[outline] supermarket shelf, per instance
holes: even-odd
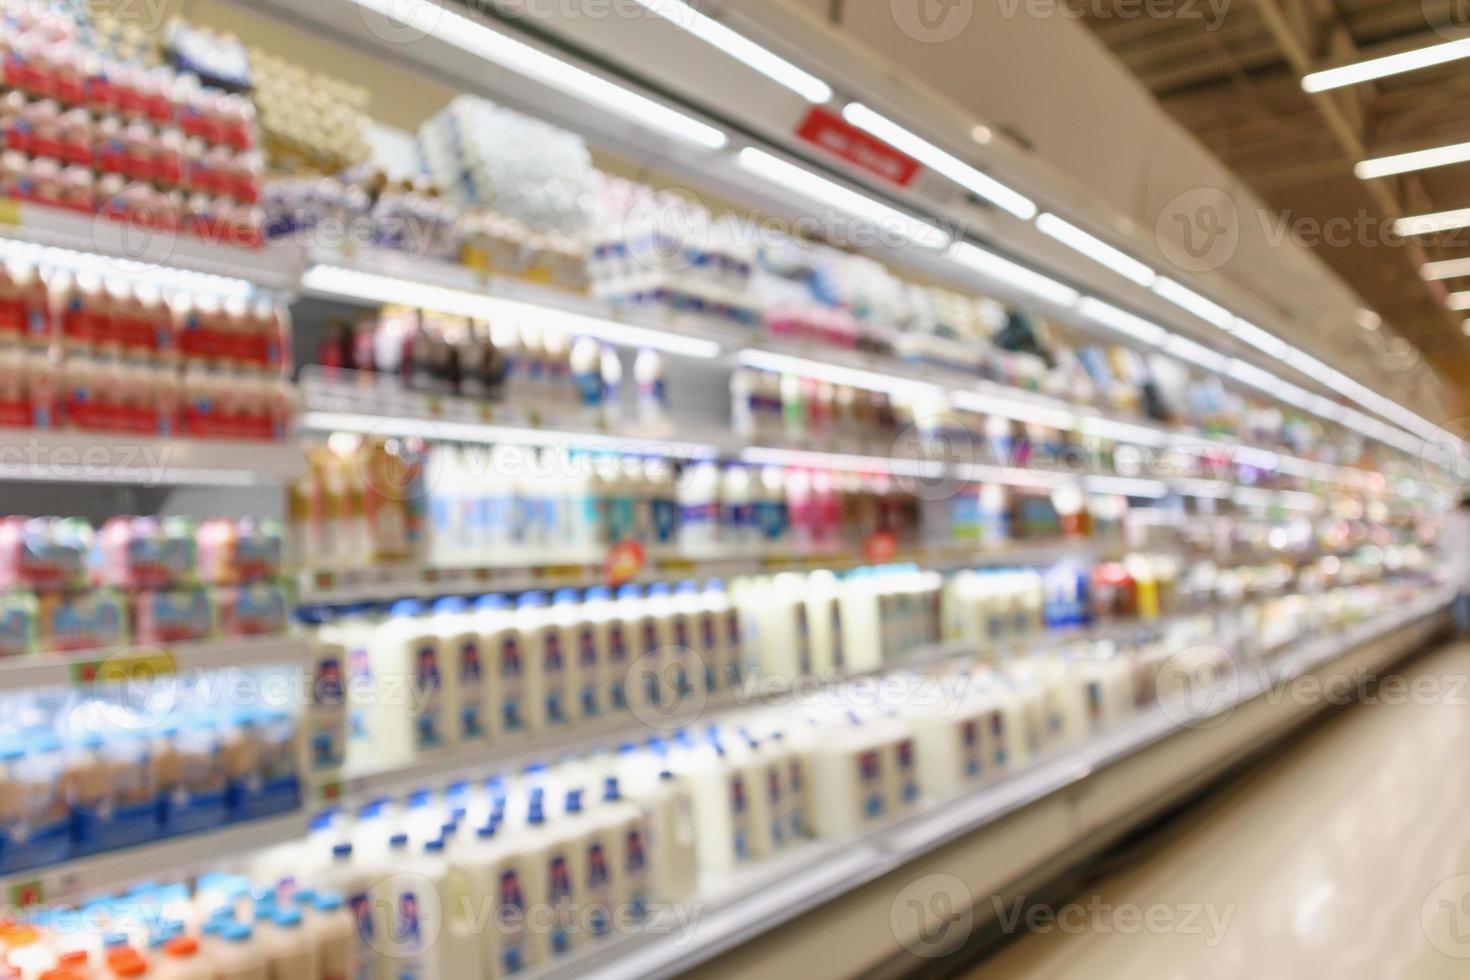
[[[5,430],[0,440],[0,481],[47,483],[96,483],[153,487],[174,485],[217,486],[285,485],[305,473],[305,461],[295,442],[269,443],[242,441],[178,439],[66,430],[16,430]]]
[[[16,905],[63,902],[96,896],[142,880],[168,879],[181,880],[218,867],[221,861],[252,855],[260,850],[302,839],[308,830],[304,811],[283,816],[241,823],[202,833],[159,841],[146,845],[70,861],[57,866],[0,877],[0,897]]]
[[[1281,683],[1344,658],[1367,646],[1417,628],[1426,629],[1444,610],[1449,596],[1437,593],[1410,608],[1302,645],[1297,651],[1273,661],[1269,670],[1246,673],[1234,696],[1184,716],[1180,705],[1152,710],[1102,739],[1054,754],[1038,764],[958,798],[897,818],[854,841],[808,843],[769,863],[728,876],[707,876],[695,900],[702,913],[696,928],[684,943],[674,943],[666,936],[638,933],[620,936],[535,974],[536,980],[652,980],[679,975],[928,856],[937,849],[999,823],[1004,818],[1104,775],[1109,768],[1136,757],[1149,748],[1180,735],[1226,726],[1232,714]],[[1424,633],[1415,632],[1401,646],[1418,641]],[[1055,841],[1058,852],[1067,843]]]
[[[705,722],[725,711],[762,702],[761,690],[737,689],[691,699],[674,711],[630,718],[623,715],[563,732],[543,732],[497,745],[482,745],[446,751],[405,766],[374,772],[325,773],[315,778],[318,805],[350,807],[384,798],[401,798],[419,792],[441,789],[453,781],[473,781],[565,755],[583,755],[628,741],[641,741],[653,735],[674,732],[698,722]],[[1111,620],[1087,627],[1049,630],[1013,641],[1016,647],[1137,638],[1142,635],[1163,636],[1175,625],[1214,612],[1200,609],[1154,620],[1134,619]],[[952,658],[975,654],[972,644],[951,641],[915,650],[900,660],[883,663],[873,670],[840,674],[829,678],[836,685],[905,669],[918,670]]]
[[[588,588],[608,583],[601,556],[583,556],[581,560],[522,566],[470,567],[394,566],[318,569],[303,573],[299,600],[304,604],[328,605],[497,592],[508,593],[559,588]],[[928,570],[943,571],[1010,565],[1044,565],[1068,558],[1089,559],[1124,555],[1132,551],[1160,552],[1160,547],[1127,548],[1121,541],[1078,538],[1040,543],[1015,542],[1003,547],[901,551],[888,561],[878,563],[848,552],[822,554],[720,558],[656,558],[631,582],[638,584],[685,579],[725,578],[765,573],[823,569],[842,571],[880,564],[915,564]]]
[[[191,671],[243,667],[305,664],[310,646],[304,637],[290,636],[234,637],[175,644],[136,644],[100,650],[49,654],[0,660],[0,692],[58,685],[86,685],[98,680],[136,678],[147,672],[149,677],[182,674]]]
[[[239,289],[239,282],[282,292],[295,289],[299,279],[302,259],[300,249],[287,243],[258,248],[247,248],[177,233],[145,229],[140,226],[98,216],[90,216],[58,208],[26,202],[0,201],[0,238],[79,253],[76,257],[57,256],[60,265],[80,263],[103,274],[125,276],[146,274],[157,279],[177,276],[179,272],[214,278],[214,282],[197,280],[194,286],[218,292]]]

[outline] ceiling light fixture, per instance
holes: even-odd
[[[1470,226],[1470,207],[1452,210],[1407,217],[1394,221],[1393,232],[1402,237],[1437,234],[1446,231]]]
[[[1470,161],[1470,142],[1392,155],[1363,161],[1357,164],[1354,169],[1356,176],[1365,180],[1457,164]]]
[[[977,195],[1023,220],[1029,220],[1037,214],[1037,206],[1032,200],[973,167],[947,151],[921,137],[863,104],[854,102],[844,108],[843,117],[850,123],[878,138]]]
[[[1425,263],[1419,271],[1423,279],[1430,281],[1442,280],[1464,276],[1470,276],[1470,258],[1459,258]]]
[[[738,154],[738,163],[744,169],[818,202],[838,209],[856,217],[893,230],[912,243],[940,250],[950,244],[951,237],[939,228],[808,170],[754,147],[746,147]]]
[[[1215,326],[1223,330],[1231,330],[1236,319],[1230,311],[1200,294],[1167,277],[1160,276],[1153,286],[1153,291],[1161,297]]]
[[[1037,227],[1041,232],[1140,286],[1147,287],[1153,284],[1157,276],[1154,270],[1145,264],[1086,231],[1051,213],[1043,213],[1036,220]]]
[[[640,5],[687,32],[815,104],[827,103],[833,96],[833,90],[827,83],[723,24],[699,12],[681,0],[636,0]]]
[[[1310,73],[1303,77],[1301,83],[1303,90],[1309,93],[1317,93],[1451,62],[1470,57],[1470,38],[1447,42],[1413,50],[1366,60],[1352,64]]]

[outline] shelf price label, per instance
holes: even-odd
[[[98,661],[79,662],[72,666],[72,681],[75,686],[149,685],[160,678],[176,676],[177,664],[173,656],[166,651],[158,649],[136,648]]]
[[[8,899],[11,906],[18,908],[28,908],[42,904],[44,900],[44,888],[41,880],[37,879],[30,881],[18,883],[10,887],[8,891]]]
[[[642,545],[635,541],[626,541],[616,544],[611,548],[605,564],[605,574],[609,586],[619,586],[630,582],[642,573],[647,564],[647,554]]]

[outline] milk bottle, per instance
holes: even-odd
[[[671,768],[681,776],[689,788],[694,814],[700,867],[716,871],[728,871],[751,860],[753,830],[747,782],[740,769],[728,759],[721,747],[711,742],[697,744],[685,737],[670,760]]]
[[[358,942],[355,921],[342,895],[317,893],[311,904],[312,915],[309,924],[319,955],[321,980],[354,980],[358,975]]]
[[[722,550],[727,554],[744,556],[758,552],[760,534],[755,511],[756,491],[749,471],[743,467],[733,465],[725,471],[721,488],[721,534]]]
[[[295,908],[276,910],[272,919],[275,932],[269,954],[269,969],[272,980],[316,980],[320,975],[320,962],[318,950],[311,934],[307,931],[301,911]]]
[[[713,616],[721,653],[719,662],[724,684],[734,688],[744,683],[749,669],[742,612],[731,600],[723,581],[716,579],[706,583],[705,594],[709,612]]]
[[[255,933],[250,925],[236,923],[223,927],[220,935],[222,942],[211,949],[215,980],[269,980],[269,972],[263,948],[255,942]]]
[[[649,586],[646,608],[656,622],[657,634],[662,643],[659,653],[659,672],[662,683],[662,704],[668,709],[677,709],[688,705],[702,687],[704,678],[703,665],[697,662],[692,646],[693,638],[690,618],[686,604],[674,600],[672,589],[665,582]]]
[[[583,808],[583,790],[569,792],[563,820],[571,833],[575,835],[571,853],[571,872],[578,911],[576,921],[585,936],[594,939],[605,936],[611,931],[616,897],[620,889],[620,868],[615,856],[616,835],[612,823]]]
[[[331,634],[326,628],[331,616],[324,608],[302,610],[297,614],[305,623],[319,627],[311,645],[311,659],[306,676],[311,686],[304,721],[309,763],[312,769],[327,770],[339,768],[345,763],[348,728],[348,711],[345,679],[347,675],[347,647],[341,643],[329,641]]]
[[[456,849],[452,859],[454,867],[463,879],[465,891],[478,920],[488,913],[488,920],[476,922],[480,936],[481,962],[489,977],[495,979],[513,976],[536,964],[538,950],[528,926],[527,888],[531,869],[517,835],[503,836],[496,821],[478,829],[472,843]]]
[[[681,553],[687,557],[705,558],[718,556],[722,545],[721,524],[721,477],[716,464],[703,462],[691,466],[682,473],[677,485],[678,513],[678,542]]]
[[[750,816],[752,854],[758,860],[768,859],[787,845],[789,828],[786,773],[781,765],[782,760],[762,751],[759,742],[742,729],[734,737],[720,742],[728,751],[728,756],[738,768],[747,790]]]
[[[704,592],[695,581],[680,582],[676,590],[676,605],[687,621],[687,630],[691,640],[696,662],[702,665],[703,678],[699,681],[705,691],[713,692],[726,686],[725,675],[728,656],[725,650],[719,622],[708,594]]]
[[[437,839],[424,845],[420,856],[403,857],[394,875],[381,881],[373,890],[371,900],[381,910],[387,924],[385,948],[390,950],[389,973],[398,980],[449,980],[453,978],[481,976],[479,941],[470,935],[463,916],[462,894],[446,855],[446,841]]]
[[[468,744],[486,741],[489,733],[488,686],[486,681],[484,637],[470,613],[469,602],[463,598],[451,597],[436,601],[433,606],[433,626],[439,638],[446,676],[451,682],[446,700],[445,715],[449,720],[454,744]]]
[[[370,901],[370,893],[385,872],[362,860],[354,860],[354,844],[342,843],[333,847],[331,865],[317,875],[315,881],[324,891],[344,896],[346,911],[353,925],[353,961],[356,967],[349,980],[376,980],[383,975],[385,966],[377,945],[378,937],[383,934],[383,925]]]
[[[542,731],[563,726],[569,722],[574,705],[566,652],[563,648],[561,631],[554,623],[549,613],[546,593],[534,592],[522,596],[519,601],[516,621],[522,655],[528,728],[532,731]]]
[[[663,701],[661,651],[666,642],[660,633],[659,620],[653,615],[638,586],[628,585],[618,589],[618,604],[622,622],[627,632],[632,656],[628,678],[627,693],[630,703],[636,707],[661,708]]]
[[[640,810],[644,829],[644,843],[651,867],[650,893],[654,900],[667,903],[678,902],[692,895],[697,888],[698,855],[692,799],[687,785],[650,752],[641,752],[632,744],[621,746],[617,768],[620,784],[627,796]]]
[[[630,644],[626,626],[619,615],[618,607],[614,604],[611,590],[606,587],[596,587],[587,591],[584,597],[584,613],[591,627],[595,648],[598,652],[597,665],[592,681],[598,689],[600,701],[610,713],[617,714],[628,710],[628,695],[626,684],[628,677]]]
[[[920,763],[917,772],[918,785],[924,794],[937,798],[955,794],[989,776],[993,764],[990,734],[990,714],[994,708],[980,693],[968,692],[954,711],[935,711],[931,705],[906,704],[901,714],[912,733],[914,747]]]
[[[795,573],[782,573],[760,586],[752,593],[748,607],[758,625],[760,664],[763,673],[788,680],[810,675],[812,669],[811,640],[803,577]]]
[[[612,839],[612,856],[614,871],[614,928],[622,921],[642,921],[646,916],[651,902],[654,883],[649,863],[651,853],[648,826],[639,807],[624,799],[619,779],[614,775],[604,778],[602,804],[593,814],[610,828]],[[690,854],[688,859],[693,863],[697,856]]]
[[[598,634],[578,592],[573,589],[563,589],[556,592],[553,599],[553,617],[560,636],[560,645],[565,657],[568,677],[567,688],[574,696],[567,709],[575,719],[594,721],[604,714],[604,697],[602,685],[606,653],[598,644]]]
[[[814,830],[823,838],[840,840],[856,836],[892,812],[896,803],[889,794],[892,777],[885,771],[896,764],[892,737],[877,726],[866,724],[856,713],[850,713],[848,723],[824,729],[816,738],[811,748],[809,777],[812,789]]]
[[[810,626],[811,642],[812,672],[819,677],[842,673],[846,667],[840,587],[836,575],[829,571],[817,571],[808,576],[806,587],[807,616]]]
[[[473,622],[481,637],[481,651],[485,655],[486,705],[485,717],[492,738],[497,741],[523,733],[528,729],[525,701],[524,654],[511,600],[504,595],[484,595],[474,603]]]
[[[580,833],[564,817],[558,821],[548,820],[542,795],[532,795],[525,825],[516,835],[524,841],[522,852],[530,869],[527,890],[528,908],[536,925],[532,941],[536,946],[535,957],[543,963],[569,953],[577,939],[576,904],[581,900],[576,885],[575,869],[579,863]]]
[[[416,600],[403,600],[391,605],[389,619],[379,627],[368,649],[377,694],[366,712],[372,759],[386,768],[410,764],[417,755],[441,749],[449,744],[449,727],[446,723],[442,647],[426,617],[426,604]]]

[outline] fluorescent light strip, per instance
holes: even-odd
[[[1447,63],[1470,56],[1470,39],[1460,39],[1418,49],[1366,60],[1353,64],[1311,73],[1304,76],[1301,83],[1305,92],[1316,93]]]
[[[547,307],[333,266],[317,265],[308,269],[302,278],[302,288],[306,293],[373,303],[402,304],[429,310],[494,321],[507,320],[570,336],[584,335],[622,346],[647,347],[678,355],[706,359],[718,358],[722,352],[720,345],[713,341],[562,311]]]
[[[1152,268],[1099,238],[1051,213],[1043,213],[1036,220],[1038,230],[1106,268],[1143,287],[1148,287],[1156,281],[1157,274]]]
[[[954,244],[948,253],[950,259],[995,281],[1063,307],[1070,307],[1077,303],[1080,293],[1073,288],[970,243],[962,241]]]
[[[809,102],[819,104],[828,102],[833,97],[833,90],[827,83],[721,23],[701,13],[680,0],[636,0],[640,5],[724,53],[801,96]]]
[[[1409,237],[1434,234],[1470,226],[1470,207],[1401,218],[1393,223],[1393,232],[1402,237]]]
[[[929,396],[937,399],[943,396],[943,389],[933,384],[840,365],[754,349],[743,349],[737,355],[741,364],[759,370],[788,373],[867,390],[911,397]]]
[[[352,0],[363,8],[528,78],[605,109],[632,122],[694,146],[709,150],[722,149],[729,141],[723,131],[647,97],[501,33],[441,5],[421,0]]]
[[[790,466],[864,473],[875,473],[933,479],[943,477],[954,471],[957,467],[939,460],[922,460],[897,457],[878,457],[759,447],[752,447],[740,450],[741,461],[757,465]]]
[[[1229,357],[1177,334],[1172,334],[1164,341],[1163,350],[1168,354],[1213,372],[1222,373],[1227,369]]]
[[[842,112],[847,121],[884,141],[975,194],[1023,220],[1029,220],[1037,214],[1037,206],[1032,200],[990,177],[934,144],[860,103],[849,103]]]
[[[1359,162],[1354,169],[1355,175],[1361,179],[1367,180],[1456,164],[1470,162],[1470,142],[1391,155]]]
[[[984,415],[992,415],[1023,422],[1027,422],[1064,430],[1071,430],[1078,424],[1077,416],[1059,402],[1055,407],[968,390],[955,390],[950,393],[950,402],[955,408]]]
[[[951,243],[951,237],[939,228],[757,148],[747,147],[740,151],[737,162],[744,169],[812,199],[878,225],[887,225],[913,243],[935,249],[943,249]]]
[[[1112,440],[1121,443],[1155,447],[1164,447],[1172,444],[1174,440],[1171,434],[1160,429],[1093,416],[1080,418],[1078,430],[1083,435]]]
[[[1118,332],[1134,338],[1150,346],[1159,347],[1169,334],[1163,327],[1092,297],[1084,297],[1077,306],[1079,313]]]
[[[1282,358],[1291,350],[1290,345],[1251,322],[1237,317],[1230,327],[1231,334],[1247,344],[1274,358]]]
[[[1117,494],[1132,497],[1162,499],[1170,495],[1171,491],[1168,485],[1162,481],[1106,476],[1092,476],[1085,479],[1087,491],[1095,493]]]
[[[1460,258],[1426,263],[1420,268],[1421,277],[1427,281],[1441,280],[1470,275],[1470,258]]]
[[[1276,453],[1250,446],[1241,445],[1230,447],[1230,462],[1235,465],[1242,465],[1264,470],[1276,470],[1280,468],[1282,460]]]
[[[0,238],[0,256],[7,261],[29,264],[41,269],[53,268],[78,273],[91,273],[103,278],[121,278],[136,283],[151,283],[164,292],[173,291],[214,295],[223,298],[249,299],[257,292],[257,285],[243,279],[208,274],[131,260],[108,257],[100,254],[42,245],[20,240]]]
[[[1182,495],[1214,499],[1223,499],[1230,496],[1232,489],[1230,483],[1186,478],[1173,481],[1174,490]]]
[[[1449,294],[1446,298],[1446,304],[1449,309],[1459,311],[1470,310],[1470,291],[1461,291]]]
[[[400,438],[420,438],[430,442],[450,442],[490,445],[516,445],[543,448],[575,448],[606,449],[639,456],[659,456],[674,459],[716,459],[720,454],[716,447],[705,444],[582,433],[549,429],[486,425],[454,421],[343,412],[305,412],[300,419],[300,427],[315,432],[340,432]]]
[[[1229,330],[1233,327],[1235,320],[1234,314],[1198,293],[1169,278],[1160,276],[1153,286],[1153,291],[1158,295],[1222,330]]]

